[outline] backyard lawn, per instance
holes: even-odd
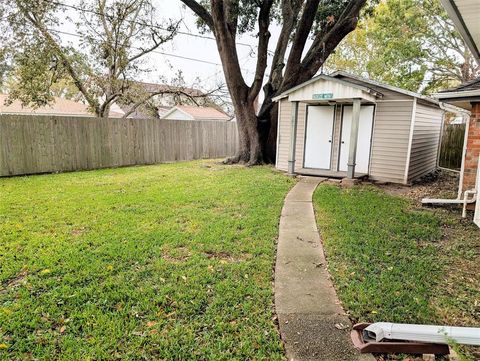
[[[390,195],[372,186],[361,186],[345,190],[333,184],[321,184],[313,195],[318,225],[321,231],[329,267],[340,298],[352,319],[362,322],[387,321],[405,323],[432,323],[480,327],[480,279],[478,274],[480,261],[480,231],[471,221],[461,221],[459,211],[440,209],[421,209],[412,201],[403,197]],[[479,352],[470,348],[467,353]]]
[[[274,320],[272,274],[279,217],[284,198],[294,181],[265,167],[246,168],[220,165],[212,162],[201,161],[186,163],[0,179],[0,359],[36,360],[177,359],[257,359],[274,360],[283,358],[283,350]]]

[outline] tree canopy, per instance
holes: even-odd
[[[372,14],[362,19],[355,31],[348,35],[328,61],[328,67],[335,70],[341,69],[410,90],[428,93],[449,87],[472,79],[480,74],[480,68],[460,36],[455,29],[453,24],[438,0],[387,0],[380,3]]]
[[[119,0],[112,2],[105,0],[83,0],[78,7],[50,0],[16,0],[1,6],[14,36],[9,39],[17,45],[12,48],[11,59],[15,67],[11,74],[13,78],[10,99],[20,99],[24,104],[43,105],[51,101],[53,96],[52,87],[61,80],[74,85],[96,115],[101,117],[108,116],[111,105],[115,102],[135,103],[148,100],[152,95],[135,86],[135,80],[139,74],[148,70],[144,63],[144,57],[174,37],[179,25],[179,20],[160,20],[150,0]],[[81,49],[62,43],[58,29],[63,20],[73,22],[76,28],[76,36]],[[71,8],[78,11],[78,19],[64,18],[64,13]]]

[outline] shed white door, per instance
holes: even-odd
[[[304,167],[307,168],[330,169],[331,156],[332,138],[334,118],[335,108],[334,106],[308,106],[305,145]]]
[[[368,169],[370,157],[371,144],[373,121],[374,109],[374,105],[366,105],[361,106],[359,124],[355,172],[368,174]],[[344,106],[343,109],[341,139],[340,149],[339,168],[340,171],[347,171],[348,167],[348,163],[350,142],[350,136],[352,121],[352,106]]]

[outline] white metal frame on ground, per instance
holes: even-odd
[[[431,325],[403,324],[384,322],[378,322],[370,325],[364,329],[363,336],[365,340],[379,342],[384,339],[395,340],[401,340],[432,343],[442,343],[447,344],[453,341],[454,342],[462,344],[480,346],[480,328],[466,327],[439,326]]]

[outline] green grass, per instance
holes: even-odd
[[[269,167],[244,168],[218,165],[211,162],[184,163],[4,179],[0,179],[0,359],[72,360],[205,359],[253,359],[278,360],[283,358],[283,350],[273,318],[272,273],[279,217],[284,197],[294,183],[289,178],[273,173]]]
[[[384,321],[412,323],[444,323],[467,326],[480,326],[480,284],[478,280],[478,266],[480,259],[480,231],[470,222],[461,222],[458,213],[441,209],[432,210],[416,209],[410,200],[389,195],[371,186],[356,187],[348,190],[343,190],[336,186],[326,184],[319,186],[314,196],[318,224],[321,231],[329,266],[341,300],[353,319],[362,322]]]

